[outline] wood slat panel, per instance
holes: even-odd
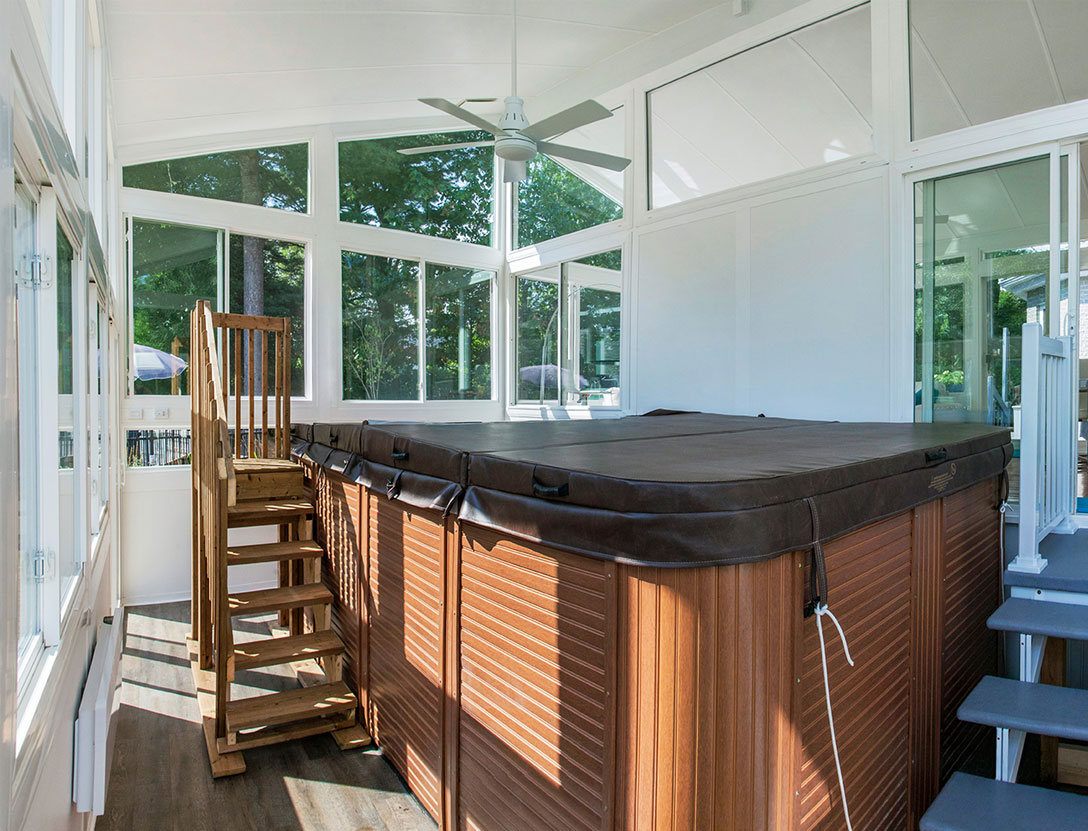
[[[316,520],[313,535],[326,551],[323,561],[323,580],[334,596],[331,619],[332,628],[345,645],[343,676],[350,689],[363,701],[364,682],[360,676],[361,654],[361,621],[365,619],[366,579],[360,540],[359,485],[348,481],[335,472],[323,471],[315,479]]]
[[[457,801],[460,827],[472,831],[573,831],[580,829],[603,831],[612,827],[616,611],[616,565],[535,546],[519,545],[485,530],[465,525],[461,534],[459,774]]]
[[[941,649],[941,713],[940,781],[943,785],[955,770],[963,768],[984,743],[993,741],[992,729],[959,721],[955,713],[962,701],[983,675],[997,673],[998,635],[986,627],[986,620],[999,606],[1001,559],[999,537],[999,513],[994,507],[994,485],[986,482],[944,498],[944,556],[942,590],[943,619]]]
[[[369,653],[371,724],[373,737],[436,821],[442,813],[443,727],[443,632],[443,585],[444,525],[437,513],[408,511],[403,506],[368,491],[370,580],[371,586]]]
[[[939,767],[941,715],[941,646],[943,635],[942,585],[944,560],[943,500],[937,500],[918,507],[913,515],[913,532],[911,650],[912,684],[910,710],[910,780],[908,804],[908,827],[915,828],[924,812],[936,797],[940,786]]]
[[[694,569],[620,568],[620,620],[616,791],[617,807],[616,828],[637,831],[768,831],[793,827],[796,815],[796,773],[800,765],[799,697],[797,691],[802,594],[801,555],[790,555],[759,563]]]
[[[824,621],[831,692],[840,757],[853,826],[871,831],[900,831],[906,826],[910,747],[908,718],[911,683],[911,566],[913,523],[910,511],[847,535],[825,546],[831,608],[844,628],[856,666],[848,666],[832,622]],[[802,692],[802,728],[803,738],[800,829],[838,830],[845,826],[827,720],[818,632],[815,616],[804,620]]]

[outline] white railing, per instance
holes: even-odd
[[[1039,553],[1039,542],[1064,522],[1075,510],[1076,427],[1073,396],[1075,364],[1072,360],[1072,336],[1054,338],[1044,337],[1039,323],[1024,323],[1022,331],[1022,366],[1021,385],[1019,554],[1009,566],[1010,570],[1040,573],[1048,562]]]

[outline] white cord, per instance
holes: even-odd
[[[847,831],[853,831],[849,815],[846,795],[833,720],[825,640],[822,625],[822,617],[826,615],[830,618],[837,630],[840,637],[847,662],[853,668],[854,662],[850,654],[846,638],[842,628],[835,616],[826,605],[821,603],[816,606],[815,610],[821,651],[825,696],[830,734],[837,773]]]

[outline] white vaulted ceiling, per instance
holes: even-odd
[[[120,147],[191,137],[313,124],[434,117],[417,97],[478,98],[509,95],[510,0],[107,0],[107,22],[117,143]],[[629,51],[655,35],[709,13],[715,21],[730,20],[720,0],[519,0],[519,94],[530,100],[607,59]],[[499,111],[500,105],[476,105],[480,112]],[[793,5],[776,0],[771,6]]]

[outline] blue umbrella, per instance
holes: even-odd
[[[187,369],[187,362],[179,357],[145,345],[134,344],[134,375],[137,380],[146,381],[172,378],[178,376]]]

